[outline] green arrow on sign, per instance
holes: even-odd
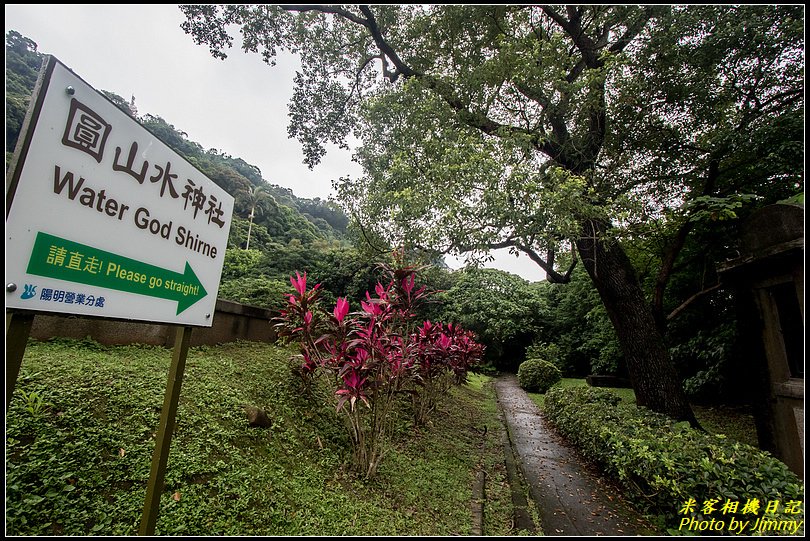
[[[183,273],[175,272],[99,249],[38,231],[27,269],[29,274],[52,278],[136,294],[177,301],[177,316],[208,294],[187,261]]]

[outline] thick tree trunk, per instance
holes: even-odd
[[[593,220],[586,220],[583,224],[583,234],[576,244],[582,260],[603,302],[614,327],[623,352],[638,404],[682,421],[688,421],[693,426],[699,426],[683,391],[681,382],[673,366],[662,335],[636,276],[631,263],[619,244],[606,236],[606,224]]]

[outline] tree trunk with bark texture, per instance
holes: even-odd
[[[595,220],[586,220],[583,224],[583,234],[576,244],[583,263],[599,294],[613,325],[624,356],[638,405],[670,416],[680,421],[688,421],[692,426],[699,427],[682,387],[680,379],[672,364],[669,354],[652,312],[639,283],[632,265],[620,245],[606,235],[606,224]]]

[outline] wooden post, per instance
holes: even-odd
[[[13,394],[32,325],[34,318],[33,314],[6,311],[6,411],[7,411]]]
[[[160,497],[164,487],[165,474],[171,439],[175,424],[175,420],[186,360],[189,347],[192,327],[184,326],[178,328],[173,351],[172,362],[169,372],[155,448],[153,454],[150,476],[148,483],[143,513],[139,531],[139,535],[154,535],[157,516],[159,511]]]

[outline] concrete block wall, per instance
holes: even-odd
[[[173,325],[70,316],[38,314],[34,319],[30,336],[41,341],[56,337],[83,339],[89,337],[104,345],[146,344],[173,347],[177,327]],[[218,299],[212,327],[195,327],[191,334],[191,346],[211,345],[239,340],[266,342],[275,342],[276,334],[271,319],[274,315],[271,311],[261,308]]]

